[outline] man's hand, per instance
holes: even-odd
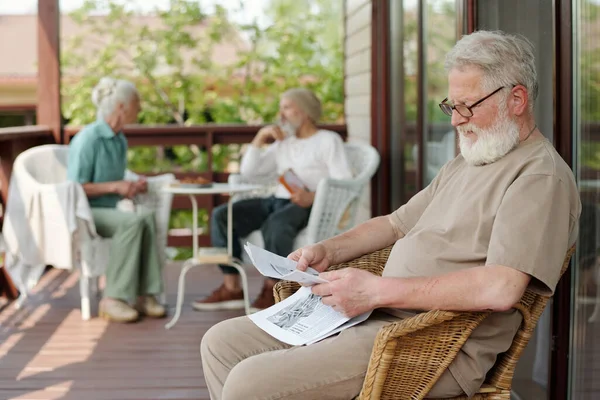
[[[320,272],[326,271],[330,264],[325,246],[318,242],[317,244],[306,246],[299,249],[288,255],[288,258],[297,261],[297,270],[306,271],[309,266]]]
[[[377,281],[381,278],[367,271],[353,268],[344,268],[344,269],[326,272],[319,275],[319,276],[331,282],[326,284],[318,284],[312,287],[312,293],[321,296],[323,304],[330,305],[337,311],[351,318],[372,310],[378,307],[377,298]]]
[[[291,202],[301,207],[306,208],[310,207],[314,201],[315,193],[307,191],[301,188],[295,187],[293,192],[290,198]]]
[[[136,182],[135,182],[124,180],[115,183],[115,192],[121,196],[128,199],[132,199],[135,195],[137,193],[136,190]]]
[[[253,140],[252,145],[256,147],[260,147],[266,143],[270,139],[279,140],[283,140],[285,137],[285,135],[281,129],[276,125],[269,125],[261,128]]]
[[[148,183],[146,177],[142,176],[141,175],[137,182],[135,182],[135,186],[136,192],[135,194],[142,193],[146,193],[148,190]]]

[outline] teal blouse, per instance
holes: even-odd
[[[126,138],[121,132],[115,134],[107,123],[101,119],[86,126],[76,134],[70,143],[67,171],[67,179],[81,184],[109,182],[123,180],[127,164],[127,150],[128,146]],[[102,196],[89,199],[91,207],[115,207],[121,196],[114,194],[108,194]]]

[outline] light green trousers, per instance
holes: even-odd
[[[162,292],[162,272],[157,250],[155,221],[153,212],[125,212],[112,208],[92,208],[92,213],[97,232],[100,236],[112,239],[109,261],[106,271],[106,287],[103,296],[128,301],[133,301],[140,295],[156,295]]]

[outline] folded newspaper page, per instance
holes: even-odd
[[[328,281],[319,277],[317,271],[309,267],[306,272],[296,269],[297,262],[275,254],[250,243],[246,243],[244,247],[255,267],[265,276],[277,279],[292,281],[305,285],[311,285],[319,283],[328,283]]]
[[[250,315],[249,318],[260,328],[282,342],[292,345],[307,345],[317,342],[345,329],[362,322],[367,319],[371,312],[365,313],[351,319],[336,311],[330,306],[323,304],[320,297],[312,293],[310,287],[301,287],[295,294],[280,302],[266,309]]]

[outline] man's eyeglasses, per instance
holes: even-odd
[[[504,88],[504,86],[497,89],[493,92],[469,106],[461,104],[457,105],[454,105],[447,103],[448,98],[445,98],[439,105],[440,109],[448,116],[452,116],[453,110],[456,110],[461,116],[466,117],[472,117],[473,113],[472,109],[479,105],[484,101],[492,96]]]

